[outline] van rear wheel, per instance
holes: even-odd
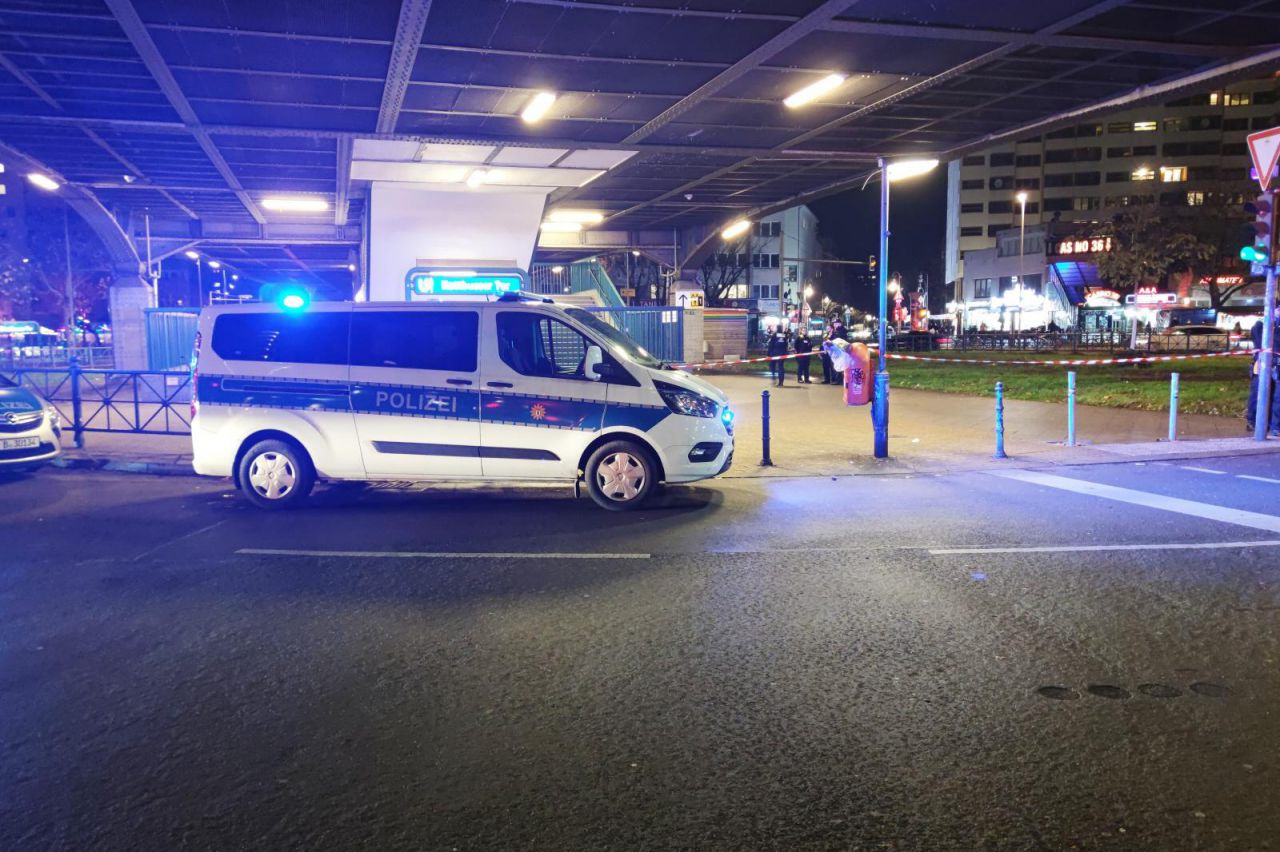
[[[270,509],[288,508],[298,505],[310,494],[315,481],[315,475],[309,458],[296,444],[279,440],[265,440],[253,445],[241,459],[238,479],[245,496],[258,507]]]
[[[585,467],[585,476],[590,496],[602,508],[613,511],[625,511],[639,508],[656,487],[657,465],[650,451],[635,442],[620,440],[606,443],[592,453]]]

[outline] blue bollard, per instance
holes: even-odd
[[[1002,382],[997,382],[995,386],[996,406],[996,424],[995,428],[996,440],[995,459],[1003,459],[1007,458],[1004,447],[1004,409],[1003,394],[1004,388]]]
[[[1171,374],[1170,405],[1170,410],[1168,434],[1168,440],[1172,442],[1176,441],[1178,401],[1179,397],[1179,384],[1180,378],[1179,373],[1175,372]]]
[[[72,400],[72,424],[74,444],[79,450],[84,448],[84,430],[82,416],[82,402],[80,382],[81,378],[81,370],[78,357],[72,356],[69,361],[68,372],[68,381],[70,385]]]
[[[770,454],[770,394],[768,390],[762,391],[762,457],[761,466],[773,466]]]

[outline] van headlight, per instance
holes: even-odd
[[[59,428],[61,424],[60,420],[60,416],[56,408],[52,406],[48,406],[45,410],[45,416],[50,425],[55,428]]]
[[[654,385],[667,406],[675,413],[694,417],[711,418],[717,416],[719,406],[714,400],[690,390],[671,384],[655,380]]]

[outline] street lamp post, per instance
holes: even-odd
[[[888,259],[890,181],[928,172],[938,165],[938,160],[915,160],[890,163],[881,158],[878,162],[881,182],[880,227],[878,271],[879,278],[878,295],[878,355],[872,404],[872,415],[874,435],[874,457],[879,458],[888,458],[889,376],[886,365],[886,328],[888,297]]]
[[[1025,191],[1021,191],[1015,196],[1021,207],[1020,218],[1020,239],[1019,270],[1018,279],[1020,288],[1025,285],[1025,242],[1026,208],[1028,193]],[[1021,313],[1021,308],[1015,318],[1015,323],[1020,327]],[[1019,330],[1016,326],[1015,331]]]

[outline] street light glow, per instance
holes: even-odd
[[[200,256],[199,253],[193,250],[188,250],[183,253],[186,257],[194,261],[198,261]]]
[[[543,118],[557,99],[556,92],[543,91],[536,94],[525,107],[521,114],[522,121],[531,124],[536,123]]]
[[[208,266],[213,269],[217,270],[217,269],[221,268],[221,262],[214,260],[208,260]]]
[[[546,233],[576,233],[582,231],[582,224],[575,222],[557,222],[545,221],[540,226],[541,230]]]
[[[785,98],[783,102],[786,107],[794,109],[805,105],[817,99],[841,86],[847,78],[845,74],[833,73],[797,91]]]
[[[465,182],[468,187],[473,189],[482,185],[486,182],[488,175],[488,171],[481,169],[476,169],[471,171],[467,177]]]
[[[905,160],[893,162],[887,165],[889,180],[893,182],[927,173],[937,167],[940,162],[936,159],[920,159],[916,160]]]
[[[724,228],[721,233],[722,239],[732,239],[746,232],[752,223],[746,219],[740,219]]]
[[[278,212],[326,212],[329,208],[328,202],[321,198],[296,196],[273,196],[262,199],[262,205],[265,209]]]
[[[563,270],[563,266],[558,265],[551,267],[551,272],[556,275],[562,274]]]
[[[1026,205],[1028,198],[1028,193],[1025,191],[1021,191],[1016,194],[1015,199],[1022,205]]]
[[[27,175],[29,181],[37,187],[46,191],[56,191],[60,188],[60,184],[43,173],[36,172],[32,172]]]

